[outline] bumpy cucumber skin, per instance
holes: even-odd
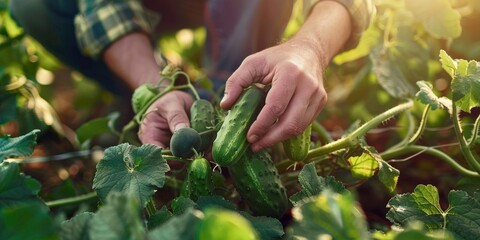
[[[188,189],[190,197],[194,201],[198,199],[198,197],[212,195],[213,188],[212,173],[212,169],[210,163],[205,158],[201,157],[193,160],[189,167],[188,174]]]
[[[311,123],[304,131],[302,134],[293,137],[289,139],[283,141],[282,144],[286,155],[290,160],[298,162],[299,161],[303,161],[306,157],[310,148],[310,142],[312,126]]]
[[[279,218],[285,213],[289,206],[285,188],[280,180],[278,172],[267,150],[264,150],[254,153],[248,149],[238,162],[228,168],[232,180],[237,191],[252,212],[257,215],[274,217]]]
[[[193,147],[197,152],[200,147],[201,143],[201,138],[198,132],[192,128],[182,128],[175,131],[172,136],[170,140],[170,147],[171,151],[174,156],[184,158],[188,158],[193,157],[195,153],[192,149]]]
[[[212,150],[212,156],[216,163],[221,166],[229,166],[235,163],[245,152],[249,145],[246,135],[250,126],[255,120],[264,104],[265,98],[265,91],[253,85],[244,90],[244,91],[233,107],[229,111],[225,118],[219,131],[213,143]]]
[[[204,99],[200,99],[195,101],[190,108],[190,118],[191,128],[195,129],[197,132],[201,133],[205,131],[215,129],[215,113],[213,105],[208,101]],[[208,149],[213,142],[215,138],[216,133],[213,131],[209,133],[201,135],[202,142],[199,151],[204,151]]]

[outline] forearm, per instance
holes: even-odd
[[[294,37],[288,41],[294,44],[300,43],[305,47],[311,48],[317,55],[322,68],[325,69],[331,60],[344,46],[350,37],[352,30],[352,21],[349,12],[344,6],[337,2],[333,1],[319,1],[311,10],[311,12],[305,22]]]
[[[103,59],[112,71],[120,78],[132,89],[134,89],[144,83],[158,83],[160,80],[160,65],[155,58],[154,52],[147,34],[140,32],[132,32],[122,37],[110,45],[103,53]]]

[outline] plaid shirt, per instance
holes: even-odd
[[[154,21],[151,13],[142,6],[141,0],[78,0],[80,12],[75,18],[76,37],[80,48],[84,54],[92,57],[97,58],[106,47],[119,38],[133,31],[141,31],[151,35],[154,28]],[[345,6],[349,11],[352,17],[354,31],[347,47],[350,48],[356,45],[363,31],[367,28],[374,10],[373,3],[369,0],[336,0]],[[304,14],[308,14],[310,8],[317,2],[322,0],[303,0],[304,4]]]

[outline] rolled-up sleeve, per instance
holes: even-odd
[[[76,36],[80,50],[86,55],[94,58],[98,58],[105,48],[119,38],[133,31],[142,31],[151,35],[152,26],[140,0],[79,0],[79,13],[74,20]]]
[[[356,47],[359,41],[362,34],[368,27],[373,16],[375,12],[375,8],[374,4],[372,0],[333,0],[343,5],[349,12],[351,14],[353,30],[350,38],[346,44],[344,50],[347,50]],[[307,16],[313,6],[320,1],[326,1],[324,0],[303,0],[304,6],[304,15]]]

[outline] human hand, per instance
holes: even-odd
[[[151,105],[147,111],[147,115],[143,120],[141,124],[138,136],[142,143],[149,143],[157,145],[163,148],[169,147],[171,137],[173,132],[178,129],[191,126],[188,115],[191,106],[193,102],[192,96],[185,92],[181,91],[172,91],[167,93]]]
[[[268,147],[303,132],[310,123],[314,121],[326,103],[327,96],[323,83],[323,75],[324,65],[318,53],[318,49],[312,49],[300,43],[292,41],[272,47],[247,57],[240,66],[227,81],[224,97],[219,105],[225,109],[230,108],[236,101],[243,89],[254,83],[258,83],[266,85],[271,84],[271,88],[267,95],[265,103],[255,122],[251,126],[247,134],[247,139],[251,144],[251,150],[256,151]]]

